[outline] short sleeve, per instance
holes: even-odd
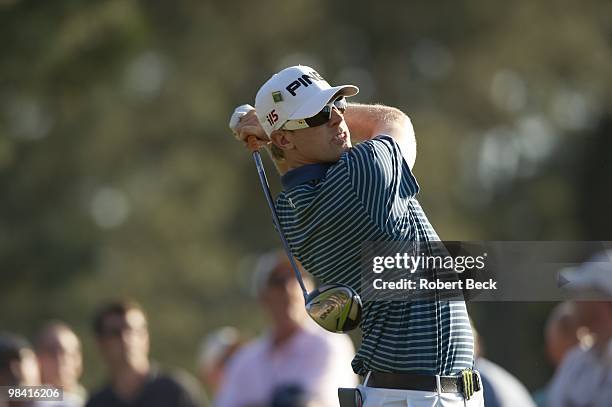
[[[382,228],[387,228],[394,215],[400,213],[395,209],[405,206],[406,201],[415,197],[419,190],[418,184],[401,152],[400,147],[391,136],[382,135],[359,144],[342,157],[346,162],[350,180],[356,194],[376,224]]]

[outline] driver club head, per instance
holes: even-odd
[[[342,333],[355,329],[359,324],[361,320],[362,310],[362,303],[360,297],[351,287],[341,284],[328,284],[319,287],[309,294],[306,301],[306,310],[309,316],[319,325],[323,328],[331,332]]]

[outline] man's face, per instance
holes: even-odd
[[[261,299],[265,308],[275,325],[283,324],[298,321],[306,314],[303,308],[303,298],[300,287],[289,265],[283,264],[270,273],[268,280],[261,294]]]
[[[334,162],[338,161],[341,155],[351,147],[350,133],[347,125],[344,120],[344,116],[335,106],[332,110],[330,120],[326,123],[322,125],[288,132],[287,138],[291,141],[297,154],[296,158],[303,164]]]
[[[72,331],[65,329],[55,329],[47,334],[38,350],[37,356],[40,363],[42,382],[64,387],[70,387],[77,384],[82,372],[82,358],[80,341]]]
[[[127,311],[124,315],[118,314],[112,314],[105,317],[103,327],[104,327],[102,335],[98,341],[101,350],[104,357],[111,367],[134,366],[140,365],[144,361],[148,360],[149,344],[149,337],[147,327],[147,322],[143,313],[135,308]]]

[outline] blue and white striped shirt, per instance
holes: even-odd
[[[301,262],[305,269],[325,283],[341,283],[360,291],[361,243],[369,241],[401,241],[426,242],[439,240],[415,197],[419,189],[417,182],[402,155],[398,144],[389,136],[381,135],[356,146],[344,153],[336,163],[305,165],[289,172],[282,177],[284,191],[277,197],[276,210],[293,254]],[[402,373],[451,375],[473,366],[473,337],[464,301],[421,300],[417,301],[364,301],[362,323],[362,343],[352,363],[354,372],[363,375],[370,371]]]

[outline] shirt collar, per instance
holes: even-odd
[[[281,177],[281,181],[284,190],[287,190],[307,182],[324,178],[329,168],[335,164],[331,163],[317,163],[313,164],[307,164],[289,171]]]

